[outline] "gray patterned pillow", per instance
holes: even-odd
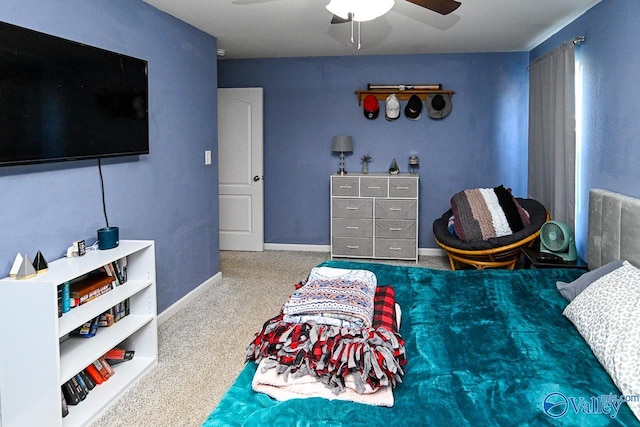
[[[609,263],[594,270],[587,272],[572,282],[567,283],[560,281],[556,282],[556,285],[560,293],[570,302],[586,288],[601,277],[622,266],[624,261],[620,260],[617,260]]]
[[[625,260],[621,267],[603,276],[580,293],[565,309],[563,314],[571,320],[591,348],[593,352],[623,395],[640,395],[640,324],[640,271]],[[640,421],[640,401],[627,401],[629,407]]]

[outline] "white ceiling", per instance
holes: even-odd
[[[599,2],[601,0],[460,0],[463,4],[450,15],[443,16],[403,0],[395,0],[395,5],[389,13],[375,20],[361,23],[361,50],[350,43],[351,24],[329,24],[333,15],[324,8],[330,0],[143,0],[155,7],[216,37],[218,41],[218,48],[226,51],[225,58],[264,58],[321,56],[495,52],[528,51]]]

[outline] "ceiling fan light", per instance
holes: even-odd
[[[348,1],[342,0],[331,0],[329,4],[326,7],[327,10],[334,15],[336,15],[346,20],[348,17],[351,2],[347,0]]]
[[[353,21],[369,21],[381,16],[390,11],[394,4],[394,0],[331,0],[326,9],[333,14],[345,19],[349,19],[349,13],[353,13]]]

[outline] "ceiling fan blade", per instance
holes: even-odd
[[[349,12],[348,17],[347,19],[346,19],[334,14],[331,21],[331,24],[336,24],[347,23],[352,21],[353,14]]]
[[[446,15],[452,12],[458,8],[462,4],[455,0],[406,0],[419,6],[426,8],[441,14]]]

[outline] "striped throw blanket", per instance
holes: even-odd
[[[459,239],[469,242],[487,240],[491,238],[506,236],[521,230],[531,224],[528,214],[511,194],[510,190],[501,185],[493,188],[487,188],[469,189],[455,194],[451,199],[451,203],[454,219],[455,232]]]

